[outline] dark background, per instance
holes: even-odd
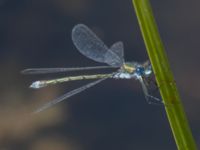
[[[89,66],[102,65],[88,59],[79,53],[74,46],[71,39],[71,31],[74,25],[79,23],[83,23],[87,25],[96,32],[99,37],[109,46],[115,42],[120,40],[124,42],[125,50],[125,59],[128,61],[137,61],[142,62],[148,59],[147,55],[133,8],[131,0],[126,1],[122,0],[20,0],[0,0],[0,116],[0,149],[5,150],[124,150],[131,150],[135,149],[140,150],[175,150],[176,146],[165,114],[164,107],[147,104],[144,97],[139,83],[134,80],[107,80],[92,88],[69,99],[37,115],[33,116],[28,114],[46,102],[70,90],[86,83],[85,81],[62,84],[37,90],[28,89],[29,84],[35,80],[47,78],[58,77],[58,75],[44,75],[24,76],[20,74],[20,71],[26,68],[41,67],[68,67]],[[200,96],[199,92],[200,84],[200,71],[199,67],[200,63],[200,0],[175,0],[171,1],[151,0],[153,9],[159,28],[180,93],[192,131],[198,146],[200,146],[200,116]],[[60,74],[61,77],[66,74]]]

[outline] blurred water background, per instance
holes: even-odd
[[[123,41],[125,48],[125,59],[128,61],[137,61],[142,62],[148,59],[131,1],[115,0],[17,0],[0,0],[0,150],[103,150],[155,150],[159,149],[166,150],[175,150],[176,148],[172,134],[170,130],[164,109],[162,106],[149,105],[145,100],[139,83],[133,80],[107,80],[94,87],[63,102],[46,111],[34,116],[29,113],[46,102],[74,88],[86,83],[85,81],[57,85],[38,90],[32,90],[28,88],[29,84],[33,81],[39,79],[57,77],[57,75],[24,76],[20,74],[20,71],[26,68],[41,67],[67,67],[90,66],[101,65],[81,55],[74,46],[71,39],[71,31],[74,25],[82,23],[88,26],[109,46],[118,41]],[[200,147],[200,108],[199,110],[200,102],[200,33],[200,1],[196,0],[192,0],[189,2],[185,0],[162,1],[158,0],[151,0],[153,9],[159,28],[181,96],[196,142]],[[67,74],[60,74],[61,77]]]

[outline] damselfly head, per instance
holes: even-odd
[[[135,72],[137,74],[140,76],[144,76],[145,74],[145,68],[142,66],[137,66]]]
[[[142,77],[140,76],[146,77],[150,76],[152,72],[152,70],[151,65],[149,61],[146,61],[146,62],[142,64],[135,62],[130,62],[124,63],[124,65],[122,67],[123,72],[127,72],[127,73],[131,74],[137,78],[138,77]]]

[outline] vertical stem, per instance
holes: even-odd
[[[195,143],[190,129],[188,123],[183,107],[181,103],[180,99],[174,78],[171,70],[169,64],[164,48],[163,44],[161,40],[153,14],[150,5],[149,0],[132,0],[133,4],[142,34],[146,47],[156,78],[157,83],[164,103],[165,104],[165,108],[170,125],[178,150],[196,150],[197,148]]]

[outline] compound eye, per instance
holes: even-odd
[[[151,67],[149,67],[145,69],[145,75],[149,75],[153,72],[152,71]]]
[[[139,66],[136,70],[138,73],[140,72],[140,68]]]
[[[142,67],[138,67],[136,70],[139,75],[143,75],[144,73],[144,68]]]

